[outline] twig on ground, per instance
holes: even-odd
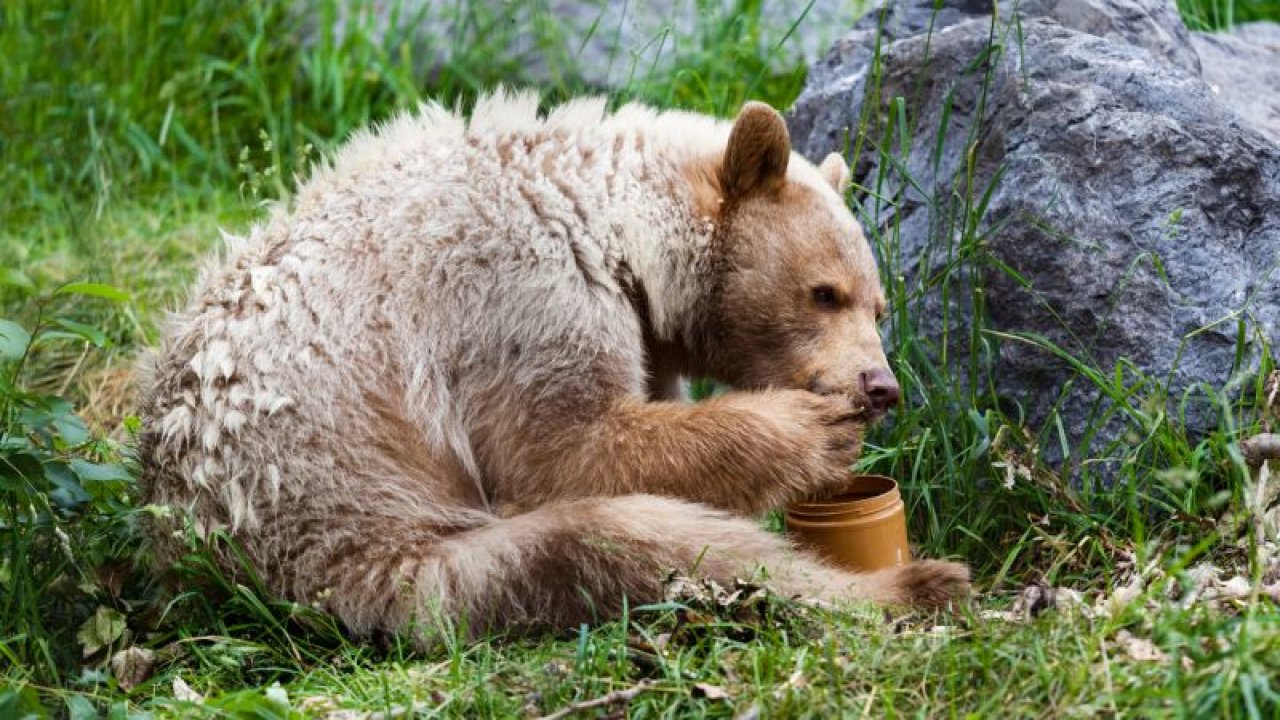
[[[639,695],[653,688],[657,682],[653,680],[643,680],[635,686],[611,692],[599,697],[571,704],[539,719],[542,720],[559,720],[581,711],[601,707],[605,707],[630,701]]]

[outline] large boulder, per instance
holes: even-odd
[[[1200,76],[1200,65],[1172,3],[1155,0],[1033,0],[993,22],[989,1],[944,2],[936,14],[931,1],[895,2],[865,18],[819,62],[788,120],[797,149],[811,157],[856,146],[859,129],[866,139],[853,163],[863,219],[894,245],[883,260],[914,294],[914,315],[923,336],[937,347],[950,336],[949,358],[964,368],[975,306],[1000,351],[984,358],[1002,404],[1034,427],[1044,427],[1056,412],[1071,443],[1087,458],[1102,454],[1102,443],[1127,437],[1161,411],[1184,412],[1193,432],[1207,429],[1218,415],[1212,396],[1252,369],[1280,329],[1280,155],[1276,143],[1245,123]],[[1140,373],[1149,380],[1121,409],[1064,354],[1113,378],[1119,364],[1126,385]],[[902,98],[911,130],[903,153],[899,119],[895,98]],[[1163,407],[1139,407],[1141,395],[1170,398]],[[1049,351],[1047,343],[1010,340],[1009,335],[1044,338],[1064,352]],[[1046,448],[1046,457],[1061,459],[1056,442]]]
[[[854,26],[829,52],[825,61],[814,65],[808,87],[817,88],[824,84],[827,69],[849,68],[851,60],[869,61],[878,38],[882,43],[928,34],[970,19],[991,16],[995,9],[1000,10],[1003,24],[1025,17],[1041,17],[1055,20],[1065,27],[1144,48],[1189,71],[1199,72],[1199,58],[1191,43],[1191,35],[1181,21],[1175,5],[1163,0],[1029,0],[995,3],[990,0],[947,0],[939,4],[932,0],[891,0],[888,4],[863,16]]]
[[[1276,142],[1280,142],[1280,24],[1268,22],[1254,22],[1237,26],[1226,32],[1196,32],[1192,38],[1193,45],[1201,60],[1204,78],[1223,103],[1231,107],[1249,124]]]

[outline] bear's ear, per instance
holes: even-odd
[[[843,194],[849,187],[851,180],[851,174],[848,166],[841,155],[837,153],[830,153],[823,161],[819,167],[821,173],[826,182],[834,188],[838,193]]]
[[[742,109],[732,128],[721,170],[722,185],[729,199],[740,199],[757,193],[770,191],[780,186],[785,177],[791,150],[789,134],[783,119],[772,107],[760,102],[748,102]]]

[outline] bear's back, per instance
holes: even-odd
[[[445,442],[457,422],[450,405],[463,401],[450,381],[469,374],[491,384],[535,385],[574,366],[566,351],[587,346],[607,349],[633,343],[639,334],[617,276],[619,223],[638,216],[659,216],[662,210],[637,208],[673,188],[673,178],[652,178],[655,146],[689,146],[680,153],[709,152],[728,130],[717,121],[629,106],[609,116],[603,100],[576,101],[539,119],[535,97],[498,95],[480,100],[469,122],[434,106],[396,119],[376,130],[357,134],[298,188],[292,209],[278,208],[245,239],[230,238],[228,252],[203,275],[186,310],[175,316],[154,363],[143,455],[159,499],[190,505],[197,496],[211,495],[240,515],[281,482],[270,457],[294,455],[331,463],[344,452],[344,437],[368,421],[371,394],[413,410],[408,424],[436,433],[428,442]],[[597,316],[599,329],[583,333],[579,320]]]

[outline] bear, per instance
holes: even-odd
[[[227,236],[227,250],[204,271],[186,307],[172,317],[149,366],[139,450],[146,500],[175,510],[151,529],[157,558],[174,558],[184,529],[229,535],[271,593],[332,612],[353,634],[405,633],[421,641],[462,626],[474,633],[564,628],[619,616],[625,606],[660,601],[665,574],[673,570],[726,583],[763,570],[776,591],[791,596],[944,606],[969,592],[966,565],[926,560],[863,575],[839,569],[763,528],[756,516],[790,502],[836,490],[858,456],[865,428],[900,400],[877,330],[886,307],[872,251],[843,198],[850,170],[837,154],[816,166],[792,152],[784,118],[766,103],[747,103],[733,121],[630,103],[610,112],[604,99],[578,99],[541,113],[537,94],[497,91],[477,99],[470,116],[432,103],[353,136],[244,238]],[[683,398],[682,382],[711,377],[729,391],[698,403]]]

